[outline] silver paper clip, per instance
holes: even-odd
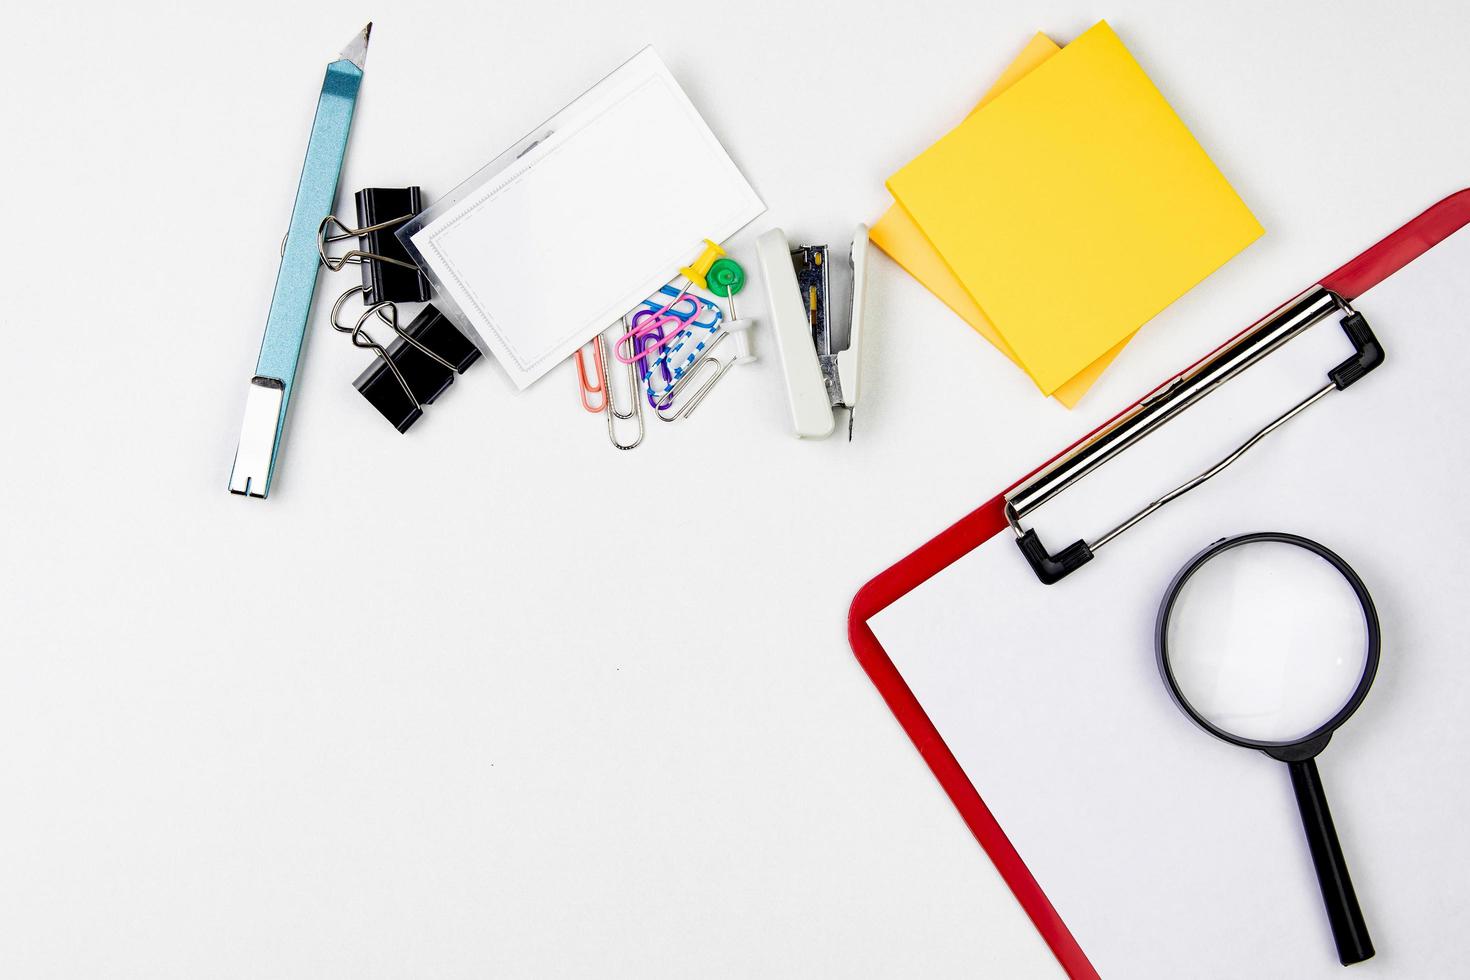
[[[610,375],[603,375],[604,397],[603,412],[606,419],[608,437],[613,446],[620,450],[630,450],[638,447],[644,439],[645,429],[641,401],[641,387],[636,366],[630,363],[627,367],[628,395],[630,406],[626,412],[617,408],[617,401]],[[626,421],[636,419],[637,436],[630,444],[619,441],[616,421]],[[606,340],[602,333],[596,339],[596,355],[599,365],[605,365],[607,358]]]
[[[722,331],[677,380],[656,406],[656,414],[661,421],[672,422],[689,418],[719,382],[737,362],[735,358],[721,359],[713,356],[714,351],[724,342],[728,334]],[[715,369],[714,374],[705,381],[683,405],[675,407],[674,403],[678,395],[692,384],[693,379],[708,365]]]

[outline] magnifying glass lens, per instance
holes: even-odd
[[[1370,639],[1361,601],[1341,571],[1312,551],[1285,542],[1262,540],[1224,550],[1199,566],[1182,586],[1167,624],[1168,661],[1179,694],[1202,719],[1234,738],[1283,745],[1304,739],[1333,719],[1355,694],[1368,666]]]

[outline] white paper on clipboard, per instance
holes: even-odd
[[[525,388],[660,287],[697,256],[705,238],[721,242],[763,212],[764,206],[652,47],[643,50],[403,228],[398,236],[431,278],[447,314],[484,350],[494,355],[519,388]]]
[[[1055,586],[1039,585],[1007,532],[998,535],[868,621],[883,647],[1093,965],[1105,977],[1341,977],[1285,766],[1261,754],[1215,741],[1188,722],[1169,700],[1156,669],[1152,633],[1158,604],[1173,575],[1190,557],[1221,536],[1267,529],[1301,533],[1339,552],[1362,575],[1377,604],[1384,635],[1381,669],[1368,699],[1319,758],[1327,795],[1378,956],[1351,969],[1355,977],[1443,977],[1462,971],[1458,941],[1470,920],[1470,835],[1463,833],[1470,792],[1461,773],[1470,751],[1470,621],[1463,613],[1470,520],[1464,499],[1470,464],[1462,439],[1470,411],[1463,378],[1470,345],[1470,233],[1462,230],[1354,301],[1385,345],[1386,363],[1352,389],[1331,395],[1267,438],[1225,473],[1117,538],[1084,567]],[[1347,350],[1335,317],[1322,322],[1039,510],[1033,520],[1055,544],[1096,535],[1232,449],[1263,424],[1319,386]]]

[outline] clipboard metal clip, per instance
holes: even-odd
[[[1272,432],[1332,392],[1344,390],[1383,363],[1385,354],[1363,315],[1344,298],[1318,284],[1288,302],[1198,364],[1169,381],[1005,495],[1005,515],[1018,540],[1020,550],[1042,583],[1052,585],[1091,560],[1098,550],[1169,503],[1214,478]],[[1284,411],[1214,465],[1157,498],[1094,540],[1078,540],[1053,554],[1044,546],[1035,529],[1022,526],[1023,519],[1086,476],[1309,328],[1339,311],[1344,314],[1340,323],[1356,353],[1327,373],[1327,383]]]

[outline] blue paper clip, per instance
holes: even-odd
[[[637,349],[647,399],[654,410],[664,407],[675,386],[684,375],[691,371],[714,340],[724,319],[724,314],[714,303],[685,291],[682,301],[670,307],[667,313],[685,325],[676,338],[644,357],[645,352],[663,340],[662,330],[658,330],[639,339]],[[679,298],[682,292],[666,284],[658,293],[643,302],[632,317],[635,327],[639,316],[650,316],[664,308],[668,301],[662,297]],[[655,372],[660,380],[655,382]]]

